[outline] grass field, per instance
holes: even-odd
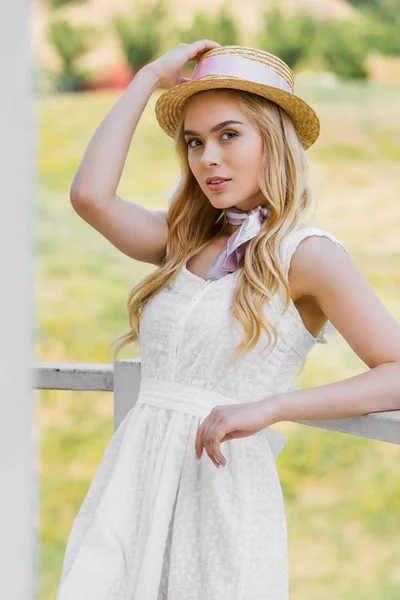
[[[277,462],[285,497],[288,522],[292,600],[394,600],[400,598],[400,482],[397,476],[400,452],[399,446],[285,422],[275,426],[290,438]],[[154,268],[124,256],[74,213],[69,201],[69,187],[89,139],[118,96],[112,93],[50,96],[37,101],[38,150],[37,181],[36,361],[112,362],[106,346],[118,334],[127,329],[126,299],[135,282]],[[317,110],[322,124],[321,138],[308,152],[317,204],[314,223],[336,235],[346,246],[383,303],[400,323],[400,209],[399,194],[400,122],[396,118],[400,96],[400,86],[372,86],[346,83],[327,89],[303,83],[295,90]],[[68,533],[105,447],[113,433],[112,394],[40,391],[36,392],[40,450],[39,475],[40,511],[39,600],[55,599]],[[152,96],[136,131],[119,188],[119,195],[153,209],[166,207],[166,198],[179,173],[171,141],[160,129],[154,116],[154,105],[160,91]],[[349,377],[368,369],[340,335],[329,336],[329,344],[313,347],[298,385],[309,387]],[[134,350],[122,352],[121,357],[137,356]]]

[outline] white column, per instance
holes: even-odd
[[[0,205],[0,382],[1,390],[0,417],[0,598],[10,600],[32,600],[36,593],[37,544],[36,537],[38,526],[36,468],[36,433],[34,421],[34,399],[30,371],[33,360],[34,280],[35,243],[33,226],[35,211],[34,168],[34,58],[31,11],[33,5],[27,0],[2,0],[0,4]]]

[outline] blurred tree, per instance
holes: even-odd
[[[72,91],[79,90],[82,83],[87,79],[87,74],[81,71],[77,65],[79,59],[89,52],[100,39],[100,30],[92,26],[86,25],[77,26],[64,19],[53,17],[49,22],[47,31],[48,39],[54,47],[61,61],[62,69],[59,74],[57,87],[59,91]]]
[[[262,16],[260,29],[257,35],[257,46],[278,56],[287,63],[290,68],[294,70],[302,64],[309,63],[326,69],[345,79],[353,78],[358,79],[368,78],[368,72],[365,65],[367,56],[367,42],[365,28],[356,21],[324,21],[316,20],[312,15],[301,11],[291,15],[284,14],[278,9],[264,11]]]
[[[167,18],[169,14],[167,6],[164,0],[157,0],[157,2],[152,4],[145,2],[139,5],[135,5],[134,13],[131,18],[122,15],[118,16],[114,19],[114,27],[126,60],[135,73],[146,64],[157,58],[168,28]]]
[[[80,4],[85,3],[89,0],[50,0],[52,7],[57,9],[57,8],[70,4]]]
[[[187,27],[176,26],[175,30],[176,42],[193,43],[204,38],[215,41],[223,46],[230,45],[239,45],[240,41],[240,33],[238,25],[232,16],[232,12],[225,1],[220,7],[216,14],[210,14],[206,11],[202,10],[195,12],[191,24]],[[189,69],[194,67],[194,61],[188,61],[182,69]]]
[[[348,0],[349,3],[356,7],[365,18],[365,27],[367,43],[370,50],[375,50],[384,54],[395,55],[400,55],[400,4],[399,0]]]
[[[376,15],[383,21],[390,23],[397,17],[400,9],[399,0],[347,0],[349,4],[350,4],[359,9],[367,11]]]
[[[364,79],[368,78],[368,72],[366,66],[366,61],[368,53],[368,49],[365,31],[362,26],[356,22],[350,21],[343,21],[339,24],[336,22],[328,21],[320,24],[318,34],[315,38],[312,44],[312,51],[319,56],[327,70],[331,71],[343,79]]]
[[[213,40],[224,46],[227,45],[239,45],[239,29],[237,24],[233,18],[229,5],[225,2],[220,6],[219,11],[215,14],[210,14],[204,10],[197,11],[194,15],[191,23],[189,27],[176,27],[180,42],[189,43],[195,42],[204,38]]]
[[[310,48],[310,43],[317,33],[319,22],[312,16],[308,13],[300,11],[293,15],[287,15],[283,13],[278,9],[269,9],[261,15],[261,24],[257,36],[256,45],[260,48],[278,56],[287,63],[292,70],[309,56]]]

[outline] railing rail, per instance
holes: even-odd
[[[110,363],[43,362],[35,362],[33,368],[33,387],[37,389],[51,389],[114,392],[114,430],[116,430],[126,415],[136,402],[139,394],[141,375],[141,362],[140,358],[118,360],[114,364]],[[392,443],[400,444],[400,410],[371,413],[357,417],[332,420],[322,420],[292,421],[298,423]]]

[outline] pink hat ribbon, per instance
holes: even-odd
[[[199,61],[195,67],[190,80],[196,80],[211,74],[231,76],[242,78],[252,82],[275,87],[293,94],[293,92],[287,81],[272,68],[258,61],[231,54],[225,54],[207,57]]]
[[[250,240],[257,235],[261,228],[262,224],[269,215],[270,209],[260,205],[247,212],[234,207],[226,209],[228,223],[241,225],[229,238],[226,244],[214,260],[207,275],[207,279],[219,279],[228,273],[233,272],[238,268],[244,256],[246,248]]]

